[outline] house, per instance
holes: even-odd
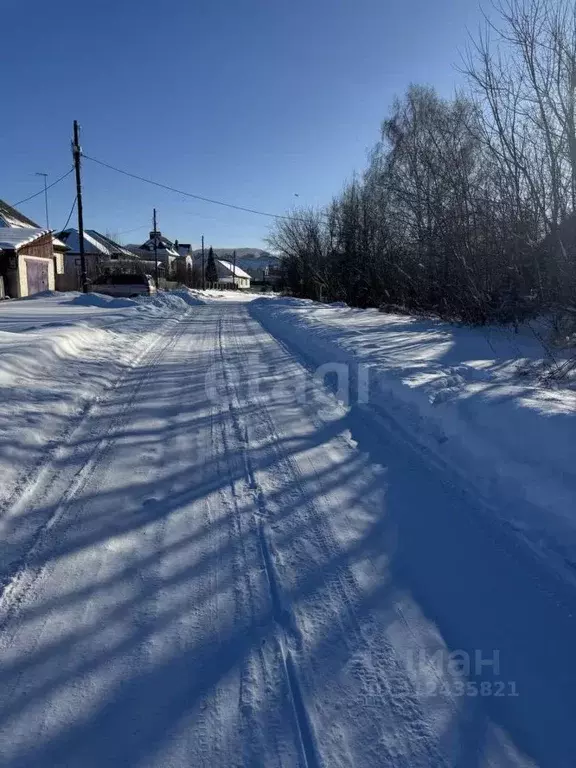
[[[156,250],[159,263],[164,268],[166,275],[170,278],[175,278],[186,283],[193,267],[192,248],[190,243],[180,243],[176,239],[173,243],[158,230],[149,232],[149,239],[141,245],[130,245],[126,247],[141,258],[155,260],[155,251],[154,244],[156,239]]]
[[[224,285],[234,285],[241,289],[249,289],[251,280],[250,275],[238,266],[224,260],[219,259],[215,259],[215,263],[218,276],[218,283]]]
[[[140,245],[131,245],[127,246],[130,251],[140,257],[153,261],[156,260],[154,243],[156,238],[156,250],[158,261],[163,267],[167,275],[171,276],[175,269],[176,260],[180,257],[179,251],[175,248],[173,243],[158,230],[156,232],[150,231],[148,240]]]
[[[192,247],[190,243],[180,243],[177,239],[173,244],[174,249],[178,252],[181,257],[188,257],[188,256],[192,259],[193,255],[193,251]]]
[[[95,230],[87,229],[84,233],[83,239],[87,279],[92,280],[103,274],[114,272],[115,273],[143,272],[154,275],[154,267],[153,263],[140,258],[127,248]],[[68,251],[65,256],[65,290],[81,290],[81,270],[80,239],[78,229],[71,228],[59,233],[59,238],[68,246]]]
[[[272,288],[277,288],[283,283],[283,272],[281,267],[277,265],[268,265],[266,264],[261,267],[255,267],[253,264],[245,269],[251,277],[251,286],[255,285]]]
[[[174,276],[178,281],[188,285],[192,285],[193,278],[192,274],[193,268],[193,251],[191,243],[180,243],[175,239],[173,247],[179,254],[174,267]]]
[[[62,275],[64,267],[63,258],[66,248],[65,244],[53,236],[51,231],[40,226],[4,201],[0,200],[0,271],[5,295],[12,298],[21,298],[47,290],[56,290],[58,276]]]

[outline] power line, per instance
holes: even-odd
[[[116,234],[119,236],[137,231],[141,230],[142,229],[148,229],[150,225],[149,224],[144,224],[137,227],[119,232]]]
[[[75,196],[74,200],[64,227],[60,230],[57,231],[62,232],[67,229],[67,227],[73,214],[77,201],[77,197]]]
[[[15,207],[29,201],[38,196],[45,193],[49,189],[53,187],[59,183],[73,172],[73,167],[67,171],[67,172],[52,183],[44,188],[44,187],[38,192],[34,194],[29,197],[15,203],[12,205]]]
[[[294,220],[298,218],[290,216],[270,213],[210,198],[180,190],[170,186],[132,173],[118,168],[98,159],[88,156],[83,153],[82,156],[87,159],[109,169],[129,177],[160,188],[188,197],[205,202],[266,217],[277,219]]]

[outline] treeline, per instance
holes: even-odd
[[[341,300],[359,307],[387,305],[428,312],[470,323],[515,322],[548,310],[563,313],[576,303],[576,125],[576,4],[562,0],[502,0],[498,17],[470,47],[463,62],[470,88],[447,101],[429,87],[411,85],[382,124],[380,141],[375,145],[363,176],[352,180],[325,210],[299,209],[275,224],[268,241],[283,257],[285,281],[293,295],[330,301]]]

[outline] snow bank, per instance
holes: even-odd
[[[134,300],[136,305],[140,311],[151,313],[164,313],[166,312],[175,313],[186,311],[187,307],[187,303],[180,297],[171,293],[160,292],[151,296],[141,296]]]
[[[45,299],[50,298],[65,296],[66,294],[61,292],[48,290],[41,292],[22,298],[17,301],[32,301]]]
[[[158,340],[168,326],[189,311],[191,302],[182,296],[162,293],[151,298],[120,299],[94,294],[49,292],[30,301],[12,301],[0,302],[0,495],[0,517],[24,488],[32,481],[38,469],[92,404],[119,381]]]
[[[128,298],[118,298],[96,293],[81,293],[70,300],[70,304],[81,306],[95,307],[112,308],[125,308],[137,306],[136,300]]]
[[[202,304],[214,300],[238,302],[250,302],[256,299],[263,298],[263,294],[259,293],[252,293],[242,290],[232,291],[234,290],[226,290],[208,289],[204,290],[194,289],[189,289],[189,293],[199,299]]]
[[[194,291],[190,289],[180,289],[178,290],[174,290],[170,292],[170,295],[175,296],[180,298],[187,304],[191,306],[196,306],[205,304],[198,292]]]
[[[151,296],[140,296],[132,298],[126,298],[114,297],[96,293],[54,294],[61,298],[65,296],[63,303],[84,307],[94,307],[106,309],[125,309],[132,308],[150,315],[162,316],[185,312],[189,306],[196,306],[204,303],[186,289],[166,292],[161,291]]]
[[[118,298],[96,293],[78,294],[68,301],[74,305],[82,306],[107,308],[111,309],[116,308],[144,307],[148,311],[153,310],[184,311],[187,306],[199,305],[204,303],[187,290],[179,290],[167,292],[159,292],[151,296],[140,296],[133,298]]]
[[[541,346],[527,336],[500,328],[476,329],[457,327],[444,322],[320,304],[305,300],[281,299],[253,302],[251,310],[267,329],[299,352],[312,366],[334,361],[347,364],[354,380],[361,366],[369,381],[369,407],[392,417],[402,430],[477,490],[503,516],[507,524],[523,534],[531,544],[576,568],[576,467],[573,456],[576,445],[576,393],[568,389],[550,389],[519,375],[519,361],[536,363],[542,356]]]

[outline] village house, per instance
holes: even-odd
[[[173,273],[176,261],[180,255],[174,246],[174,244],[159,231],[150,231],[149,235],[149,239],[140,245],[131,244],[126,247],[139,257],[155,261],[155,248],[154,246],[156,238],[156,252],[159,264],[162,264],[166,272],[169,276]]]
[[[43,228],[0,199],[0,295],[12,298],[23,298],[36,293],[59,288],[58,281],[64,270],[63,258],[67,246],[52,235],[51,231]]]
[[[243,289],[249,289],[251,281],[250,275],[238,266],[224,260],[219,259],[215,259],[215,263],[218,276],[218,283],[225,286],[234,285],[238,288]]]
[[[140,258],[127,248],[95,230],[86,229],[83,238],[87,279],[92,281],[101,276],[112,272],[117,273],[142,272],[153,275],[154,266],[152,262]],[[71,228],[60,232],[58,236],[68,248],[65,258],[64,290],[82,290],[81,276],[80,236],[77,229]],[[163,270],[159,270],[159,274],[163,278]]]
[[[174,275],[177,280],[188,285],[192,285],[193,255],[193,251],[191,243],[180,243],[177,239],[174,243],[174,249],[179,253],[175,266]]]
[[[136,255],[154,262],[155,256],[155,240],[156,242],[156,251],[159,264],[163,268],[168,279],[176,279],[182,282],[189,282],[193,266],[192,249],[190,243],[180,243],[176,239],[173,243],[158,230],[149,232],[149,239],[141,245],[128,245],[127,248]]]

